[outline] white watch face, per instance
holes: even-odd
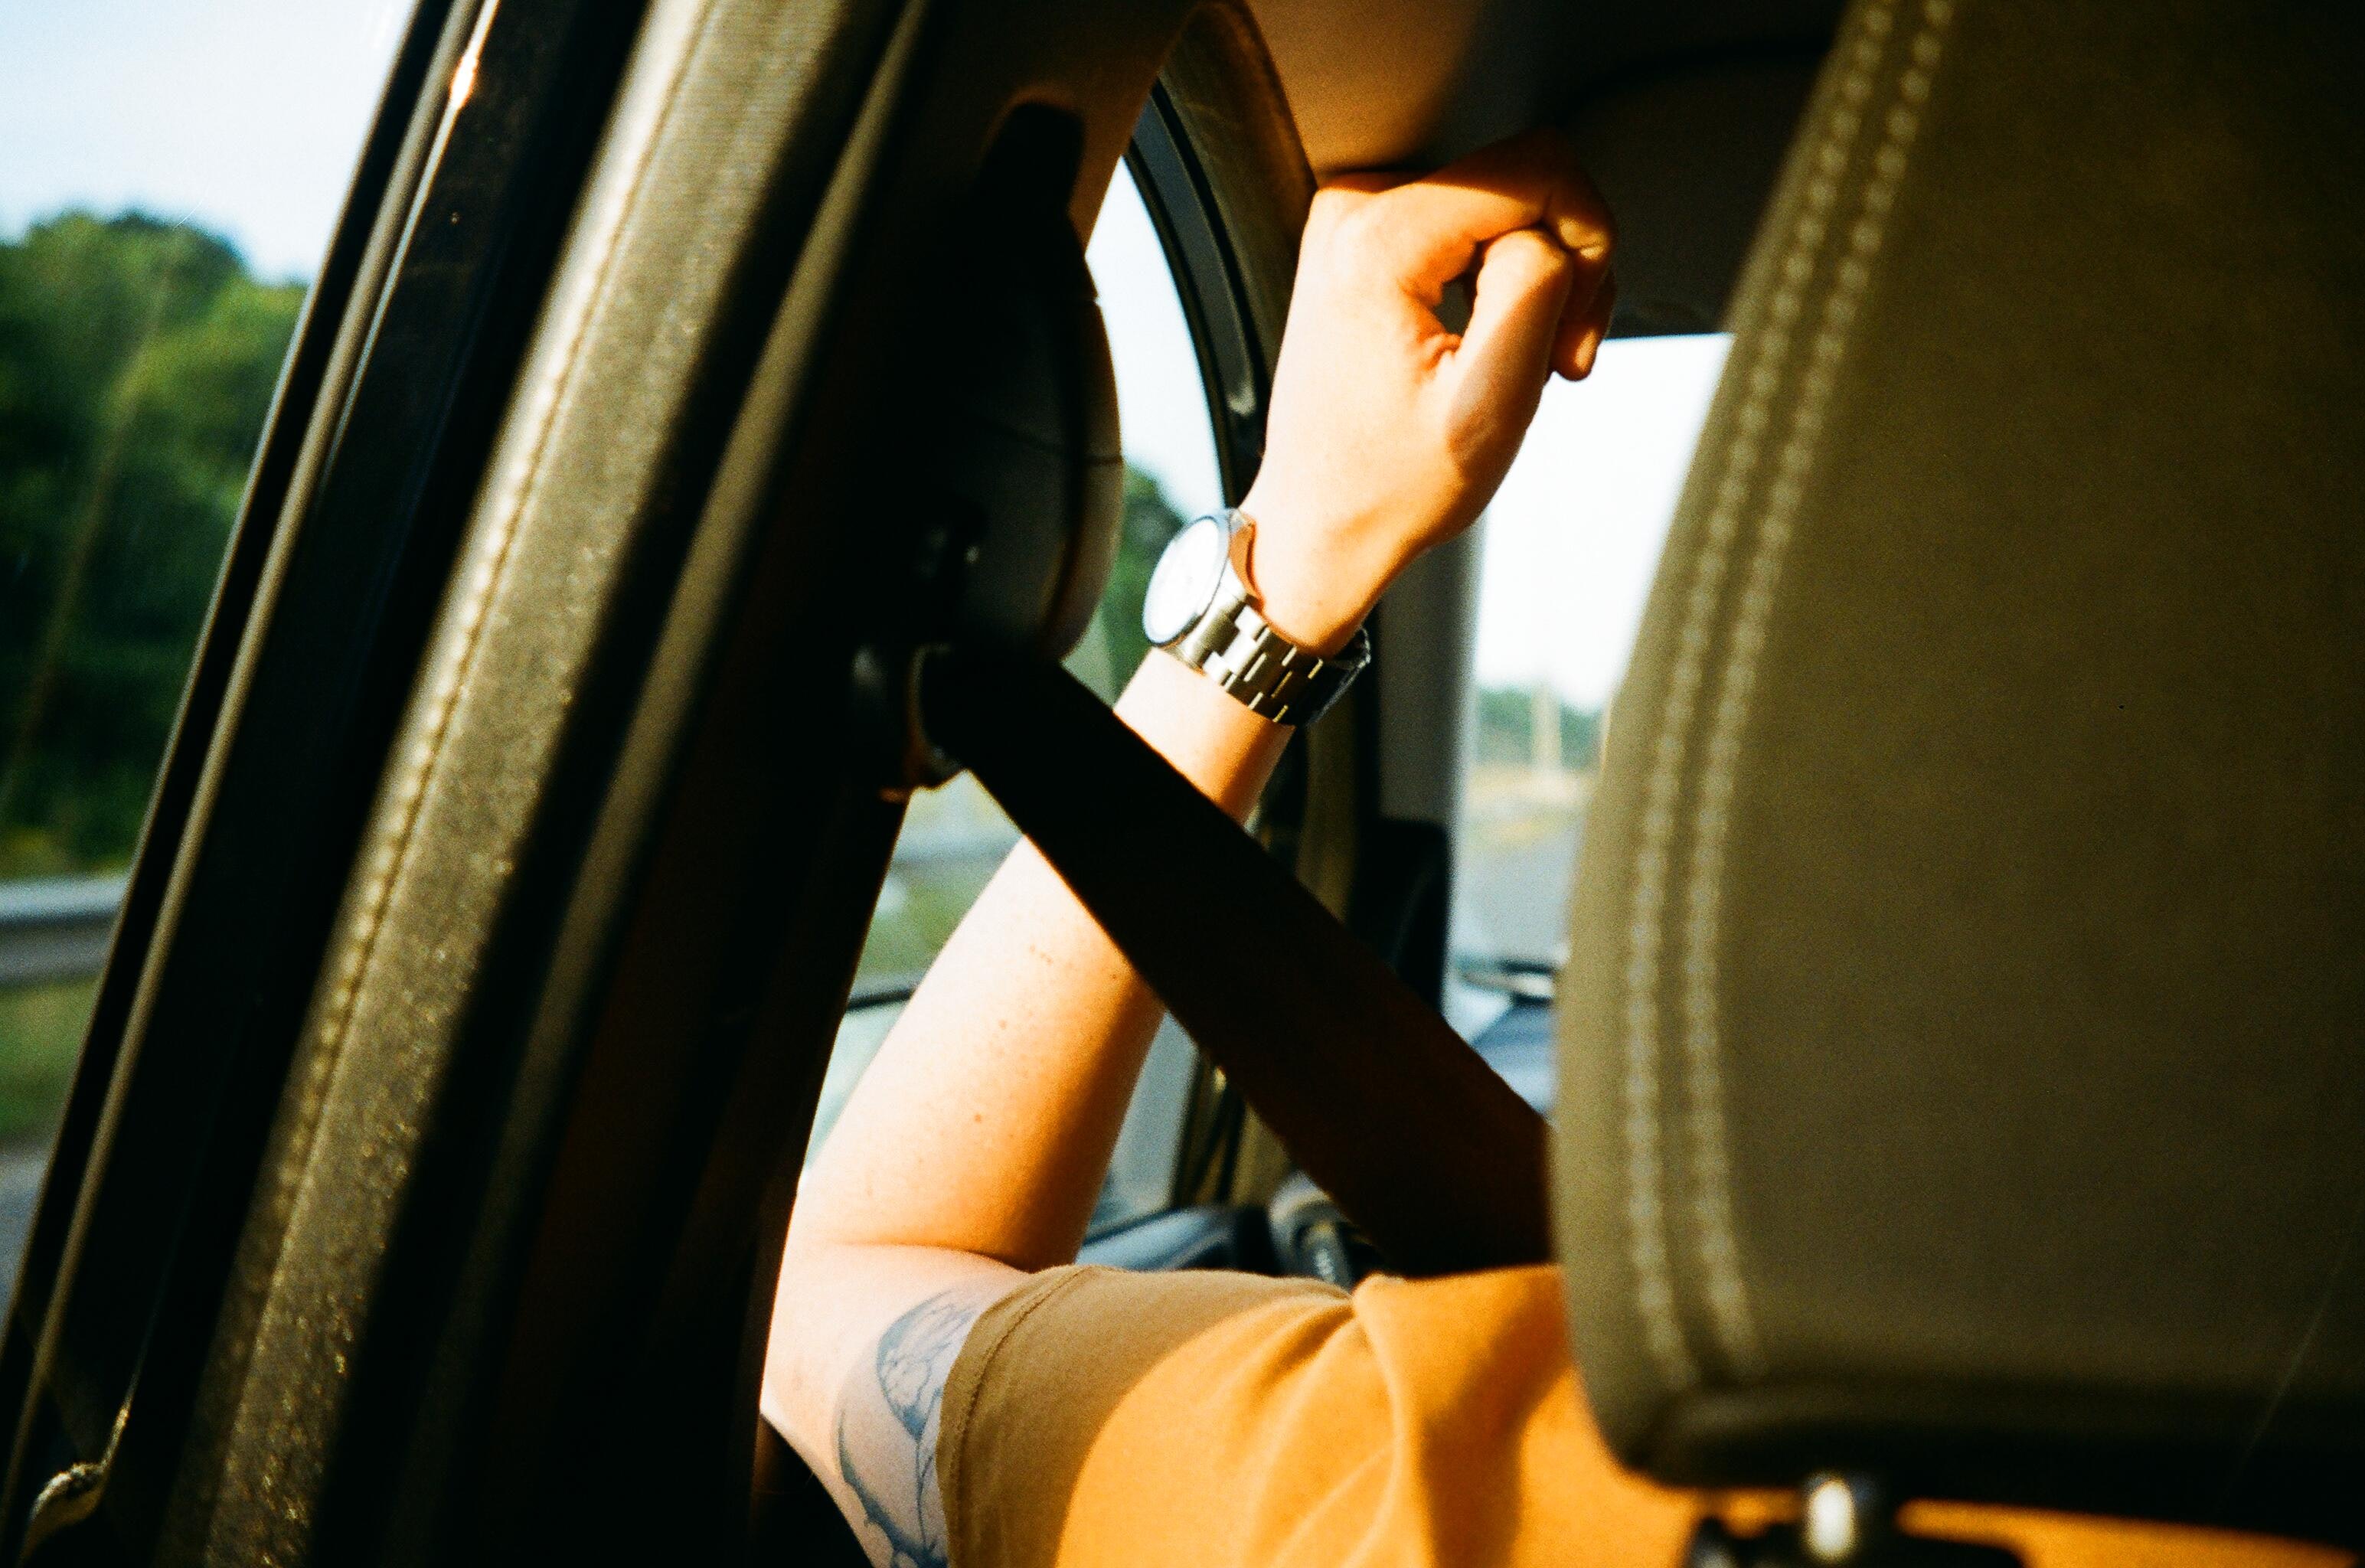
[[[1191,523],[1171,542],[1156,566],[1147,589],[1143,611],[1144,633],[1154,645],[1164,646],[1182,637],[1208,608],[1222,580],[1228,555],[1228,532],[1218,520],[1207,516]]]

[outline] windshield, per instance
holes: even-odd
[[[1575,857],[1606,728],[1692,452],[1727,353],[1724,335],[1621,339],[1604,344],[1594,374],[1583,383],[1552,382],[1519,454],[1481,524],[1481,568],[1466,775],[1456,839],[1452,940],[1456,979],[1492,991],[1544,1000],[1561,961]]]

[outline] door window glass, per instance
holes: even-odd
[[[1114,359],[1126,463],[1120,546],[1102,603],[1066,666],[1105,700],[1112,700],[1149,649],[1139,622],[1149,571],[1168,540],[1190,519],[1223,505],[1215,444],[1195,351],[1163,250],[1128,171],[1119,167],[1087,250]],[[851,1000],[825,1079],[810,1148],[817,1151],[915,984],[1019,836],[1014,827],[970,776],[966,775],[913,798],[870,927]],[[1152,1047],[1093,1222],[1096,1228],[1167,1207],[1193,1070],[1193,1047],[1170,1019]]]
[[[0,1304],[7,1299],[140,829],[276,378],[312,272],[326,244],[409,5],[400,0],[77,0],[76,5],[0,6]]]
[[[1546,999],[1563,956],[1574,866],[1605,732],[1676,504],[1730,341],[1721,335],[1616,340],[1605,344],[1586,382],[1552,382],[1520,452],[1482,523],[1480,587],[1474,652],[1474,704],[1454,863],[1452,1014],[1474,1033],[1517,998]]]

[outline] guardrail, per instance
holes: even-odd
[[[0,990],[92,979],[103,969],[129,877],[116,874],[102,877],[0,880]],[[942,834],[899,846],[893,863],[907,869],[965,861],[998,862],[1014,842],[1014,836]],[[907,997],[916,977],[896,977],[858,989],[854,1006],[873,1005]]]
[[[0,881],[0,989],[90,979],[104,968],[116,917],[129,879],[120,874],[104,877]]]

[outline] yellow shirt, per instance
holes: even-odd
[[[1767,1498],[1713,1499],[1656,1486],[1618,1468],[1585,1411],[1566,1348],[1557,1270],[1541,1266],[1418,1282],[1374,1278],[1350,1296],[1317,1282],[1218,1272],[1139,1274],[1082,1267],[1043,1273],[991,1309],[974,1327],[947,1383],[937,1461],[957,1568],[1336,1568],[1339,1565],[1614,1564],[1672,1568],[1704,1506],[1764,1518]],[[2034,1568],[2331,1568],[2350,1559],[2332,1550],[2215,1532],[1957,1506],[1915,1505],[1900,1522],[1911,1530],[2010,1544]]]

